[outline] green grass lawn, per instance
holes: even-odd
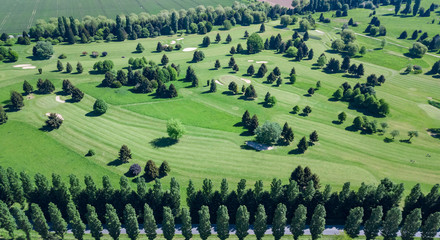
[[[213,42],[218,31],[224,40],[229,33],[233,39],[232,44],[216,43],[202,49],[206,56],[204,61],[192,65],[199,79],[199,88],[187,88],[191,84],[182,81],[193,52],[178,51],[160,53],[154,52],[158,41],[168,43],[181,37],[183,48],[196,47],[202,42],[202,35],[165,36],[134,41],[67,45],[56,45],[54,58],[44,61],[33,61],[28,58],[31,54],[32,46],[13,46],[20,53],[20,60],[15,64],[0,63],[0,103],[7,104],[11,89],[20,91],[24,79],[35,85],[39,77],[53,80],[59,92],[63,79],[68,79],[87,94],[80,103],[60,103],[55,100],[56,95],[36,95],[25,102],[25,107],[18,112],[8,113],[9,122],[0,126],[1,145],[5,150],[0,152],[1,164],[30,172],[59,173],[65,177],[69,174],[93,175],[98,183],[103,174],[111,175],[115,184],[132,164],[108,165],[116,159],[120,146],[126,144],[133,152],[133,162],[144,166],[147,160],[152,159],[158,164],[165,160],[169,162],[172,170],[170,175],[180,182],[184,200],[186,183],[192,178],[198,187],[204,178],[211,178],[217,188],[222,178],[227,178],[233,186],[243,177],[251,187],[256,180],[263,179],[267,189],[275,176],[286,182],[292,170],[298,165],[309,166],[319,174],[322,184],[331,184],[337,191],[347,180],[356,188],[363,182],[376,184],[384,177],[406,184],[407,191],[416,183],[421,183],[424,191],[428,191],[434,183],[440,183],[440,155],[439,140],[428,135],[425,129],[439,127],[439,109],[426,107],[428,97],[438,98],[440,91],[439,80],[428,75],[400,74],[409,62],[422,65],[426,71],[437,59],[427,55],[420,59],[409,59],[404,56],[405,49],[393,45],[379,51],[380,42],[358,36],[357,43],[370,49],[365,56],[351,59],[353,63],[366,65],[366,76],[372,73],[384,75],[387,79],[384,85],[376,88],[377,96],[391,104],[391,113],[388,117],[375,119],[390,124],[389,132],[397,128],[401,134],[393,143],[384,143],[389,134],[364,135],[346,130],[360,112],[348,109],[347,103],[329,101],[333,92],[346,80],[353,86],[358,82],[365,82],[365,76],[361,79],[341,77],[344,74],[327,74],[312,65],[323,51],[329,57],[342,58],[328,50],[332,40],[340,37],[331,25],[317,25],[320,32],[310,31],[311,38],[306,44],[315,51],[315,59],[297,62],[268,50],[255,55],[239,54],[233,55],[241,71],[234,73],[226,67],[229,60],[229,49],[239,43],[245,46],[244,31],[256,32],[260,26],[253,25],[248,27],[236,27],[227,32],[216,30],[207,34]],[[117,70],[126,67],[129,57],[143,57],[158,62],[165,53],[172,63],[180,64],[182,73],[175,83],[180,97],[173,99],[157,99],[150,94],[134,94],[126,87],[115,89],[97,87],[105,76],[87,73],[97,60],[112,59]],[[275,121],[282,125],[286,122],[294,128],[295,140],[293,145],[259,153],[244,147],[244,142],[254,138],[243,133],[242,127],[236,126],[245,110],[257,115],[261,124],[267,121]],[[278,66],[286,78],[292,67],[296,67],[297,81],[294,85],[286,84],[287,78],[279,88],[263,83],[264,79],[245,76],[246,68],[251,64],[258,68],[257,61],[267,61],[269,71]],[[159,140],[166,135],[166,119],[179,118],[188,131],[177,144],[165,146]],[[227,93],[227,84],[233,79],[239,86],[250,85],[240,78],[251,80],[259,96],[255,101],[246,101]],[[84,74],[67,74],[56,71],[56,59],[62,52],[68,57],[61,62],[74,65],[80,60],[85,70]],[[320,141],[304,154],[291,154],[299,140],[314,131],[318,132]],[[44,123],[48,112],[59,112],[65,120],[60,130],[48,132],[38,130]],[[266,32],[261,34],[264,39],[280,33],[285,40],[291,37],[292,31],[275,28],[278,22],[266,22]],[[101,98],[110,104],[108,113],[93,118],[89,113],[96,98]],[[305,117],[289,113],[294,105],[313,107],[311,116]],[[279,101],[274,108],[266,108],[261,104],[268,90]],[[27,63],[44,68],[41,77],[36,70],[13,69],[13,65]],[[108,57],[95,59],[80,54],[84,51],[108,51]],[[224,85],[217,85],[217,93],[207,93],[206,80],[217,79]],[[412,144],[401,143],[409,130],[419,130],[419,137],[414,139]],[[307,89],[314,86],[319,79],[323,87],[312,97],[305,96]],[[342,110],[348,114],[347,122],[339,125],[334,123]],[[140,41],[146,49],[142,54],[132,53]],[[350,10],[349,15],[360,13],[368,16],[368,10]],[[82,157],[91,148],[98,154],[89,158]],[[222,69],[212,70],[216,59],[220,60]],[[171,177],[163,178],[165,187]]]

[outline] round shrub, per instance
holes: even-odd
[[[46,59],[50,58],[53,54],[54,53],[52,44],[50,42],[44,41],[39,41],[33,48],[33,56],[39,59]]]
[[[141,173],[142,169],[141,169],[140,165],[136,164],[132,164],[129,169],[129,173],[133,176],[137,176]]]
[[[265,122],[262,126],[258,126],[256,130],[255,129],[256,137],[256,141],[259,143],[265,144],[269,144],[269,145],[274,143],[280,138],[282,129],[281,128],[279,124],[274,122]]]
[[[105,101],[101,99],[97,99],[94,104],[93,108],[94,112],[98,114],[102,114],[106,113],[108,107]]]

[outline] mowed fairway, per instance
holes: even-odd
[[[146,12],[151,14],[155,14],[165,9],[169,10],[174,9],[187,9],[191,7],[196,7],[200,5],[211,6],[216,6],[220,4],[224,6],[230,6],[235,2],[232,0],[122,0],[77,0],[73,1],[65,0],[2,0],[2,6],[0,9],[0,33],[20,33],[24,30],[28,30],[30,27],[34,26],[38,19],[43,19],[47,21],[51,18],[56,18],[64,16],[68,17],[71,16],[81,19],[87,15],[95,17],[99,15],[114,19],[117,14],[125,14]]]
[[[294,168],[299,165],[311,167],[321,177],[321,182],[339,189],[344,182],[350,181],[355,188],[362,183],[377,183],[386,176],[394,181],[405,183],[407,190],[419,181],[425,191],[440,181],[440,141],[426,134],[426,128],[439,127],[438,109],[426,107],[428,97],[438,98],[440,94],[440,80],[428,75],[404,75],[400,74],[409,62],[423,65],[425,71],[438,59],[430,56],[414,60],[402,56],[408,50],[394,46],[388,46],[383,50],[376,50],[380,45],[380,41],[358,37],[358,45],[365,45],[369,51],[364,57],[352,58],[352,63],[364,63],[367,76],[372,73],[386,76],[386,84],[375,88],[378,98],[385,98],[392,108],[389,117],[376,119],[379,123],[386,122],[390,125],[389,131],[396,129],[401,132],[394,143],[385,143],[384,138],[390,134],[365,135],[346,130],[361,113],[347,108],[347,103],[329,101],[333,92],[346,80],[353,86],[359,81],[366,82],[365,78],[345,78],[340,74],[327,74],[312,66],[321,53],[326,52],[327,57],[342,58],[328,50],[332,39],[340,38],[333,26],[317,25],[320,31],[310,30],[311,39],[306,44],[315,51],[315,59],[297,62],[270,51],[264,51],[256,55],[235,54],[234,58],[241,70],[236,74],[226,67],[230,58],[228,49],[240,43],[245,47],[244,31],[255,32],[260,28],[254,25],[249,27],[236,27],[228,32],[215,30],[207,34],[213,42],[219,31],[223,41],[218,44],[213,43],[208,48],[200,48],[203,36],[199,35],[170,36],[122,42],[98,43],[54,46],[55,54],[52,59],[45,61],[33,61],[25,57],[31,55],[32,48],[27,46],[14,46],[22,58],[15,64],[0,64],[0,102],[7,103],[11,89],[21,91],[23,80],[27,80],[35,87],[38,77],[51,79],[59,92],[63,78],[69,80],[87,94],[80,103],[61,103],[56,101],[56,95],[36,95],[33,99],[25,100],[25,107],[18,112],[8,113],[9,123],[0,126],[1,146],[0,159],[3,166],[12,166],[19,170],[45,173],[58,172],[64,176],[73,173],[78,175],[91,174],[98,181],[102,175],[122,176],[133,162],[144,167],[147,160],[152,159],[158,164],[165,160],[169,162],[172,170],[170,175],[177,178],[184,187],[191,178],[199,187],[204,178],[211,178],[217,188],[222,178],[227,178],[234,185],[242,178],[246,179],[250,187],[256,180],[263,179],[267,188],[273,178],[281,178],[285,183]],[[187,66],[191,64],[199,79],[199,88],[190,88],[190,83],[179,81],[173,83],[178,89],[179,97],[172,99],[157,99],[151,94],[133,94],[128,86],[117,89],[97,87],[104,75],[92,75],[87,72],[97,60],[112,59],[117,70],[127,66],[129,57],[145,57],[158,63],[164,53],[169,57],[171,63],[180,64],[182,72],[179,79],[184,77]],[[246,135],[241,127],[236,126],[245,110],[257,115],[261,124],[267,121],[288,122],[296,135],[293,145],[259,153],[244,147],[244,142],[254,138]],[[280,67],[284,82],[279,88],[262,82],[267,80],[245,76],[247,67],[252,64],[258,69],[257,61],[267,61],[269,73],[276,66]],[[183,48],[198,47],[205,53],[205,60],[195,64],[189,63],[194,53],[181,51],[155,53],[157,41],[167,44],[180,37]],[[179,118],[186,127],[187,132],[178,144],[164,147],[159,138],[166,137],[166,121],[171,118]],[[239,86],[248,85],[242,78],[250,80],[255,87],[259,97],[253,101],[242,100],[237,96],[227,94],[227,84],[234,80]],[[62,63],[70,62],[74,67],[79,60],[86,70],[83,74],[71,74],[59,73],[56,69],[57,56],[62,53],[68,57]],[[56,112],[61,114],[65,120],[61,128],[51,132],[37,131],[44,123],[46,112]],[[314,131],[318,132],[320,141],[304,154],[291,154],[299,140]],[[131,163],[115,166],[110,163],[117,158],[118,151],[122,144],[128,145],[134,155]],[[294,32],[277,28],[278,21],[266,23],[266,32],[261,34],[263,39],[280,33],[286,41]],[[102,116],[93,117],[89,114],[96,98],[101,98],[110,104],[109,111]],[[291,108],[298,104],[301,109],[307,105],[311,106],[313,112],[307,117],[291,114]],[[261,104],[267,91],[277,98],[278,102],[274,108],[265,108]],[[11,66],[28,63],[43,68],[43,75],[38,75],[36,70],[22,70]],[[95,59],[80,54],[84,51],[108,51],[108,57]],[[408,130],[419,130],[419,138],[414,138],[412,144],[400,143],[399,139],[407,139]],[[206,80],[218,79],[217,93],[207,93]],[[314,86],[319,79],[323,85],[312,98],[305,96],[307,89]],[[297,81],[294,85],[286,84],[288,75],[294,65],[297,73]],[[332,123],[343,110],[348,114],[347,121],[341,125]],[[133,53],[138,42],[142,43],[146,49],[143,54]],[[82,157],[90,149],[94,149],[97,154],[91,158]],[[233,40],[230,45],[223,42],[227,34],[231,34]],[[222,69],[212,70],[216,59],[220,60]],[[33,144],[23,146],[23,140]],[[23,154],[29,150],[36,154]],[[169,176],[163,180],[169,182]]]

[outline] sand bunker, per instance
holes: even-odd
[[[251,147],[258,151],[262,151],[275,149],[274,148],[273,146],[269,146],[264,144],[261,144],[256,142],[250,141],[246,141],[248,142],[245,142],[247,146]]]
[[[215,80],[216,83],[220,85],[224,85],[224,84],[217,80]]]
[[[191,47],[193,48],[187,48],[183,49],[183,52],[189,52],[194,51],[198,48]]]
[[[320,34],[324,34],[324,32],[319,30],[315,30],[316,32]]]
[[[170,45],[171,44],[176,44],[176,41],[171,41]]]
[[[260,64],[265,63],[265,64],[269,62],[266,61],[258,61],[255,63]]]
[[[185,38],[180,38],[176,39],[176,41],[180,41],[184,39]]]
[[[246,82],[246,83],[251,84],[251,80],[246,79],[242,78],[240,79]]]
[[[254,60],[248,60],[248,62],[254,62]]]
[[[61,103],[65,103],[65,101],[61,99],[60,100],[60,96],[56,96],[56,101]]]
[[[18,64],[20,65],[16,65],[12,66],[15,68],[30,69],[34,69],[37,67],[32,65],[33,64]]]
[[[64,121],[64,119],[61,114],[55,113],[58,119],[60,119]],[[44,115],[49,116],[50,116],[51,113],[47,113]]]

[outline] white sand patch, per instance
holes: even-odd
[[[25,67],[32,66],[32,64],[22,64],[18,65],[15,65],[12,67],[16,68],[20,68]]]
[[[32,94],[29,94],[27,97],[28,100],[34,99],[36,97]]]
[[[248,142],[245,142],[247,146],[249,146],[253,148],[258,151],[262,151],[275,149],[274,148],[273,146],[269,146],[264,144],[261,144],[256,142],[250,141],[246,141]]]
[[[260,64],[265,63],[265,64],[269,62],[267,61],[258,61],[255,63]]]
[[[56,113],[57,118],[58,118],[64,121],[64,119],[61,114]],[[47,113],[44,115],[49,116],[50,116],[51,113]]]
[[[433,98],[431,97],[427,97],[428,100],[433,100]]]
[[[61,99],[60,100],[60,96],[56,96],[56,101],[61,103],[65,103],[65,101]]]
[[[427,113],[428,116],[434,119],[440,120],[440,109],[437,108],[431,105],[427,104],[419,104],[418,106]]]
[[[180,38],[176,39],[176,41],[180,41],[184,39],[185,38]]]
[[[224,85],[224,84],[217,80],[215,80],[216,83],[220,85]]]
[[[170,45],[171,44],[176,44],[176,41],[171,41]]]
[[[319,30],[315,30],[316,32],[320,34],[324,34],[324,32]]]
[[[251,84],[251,80],[246,79],[242,78],[240,79],[246,82],[246,83]]]
[[[183,49],[183,52],[189,52],[194,51],[198,48],[191,47],[193,48],[187,48]]]
[[[28,66],[26,67],[22,67],[22,69],[34,69],[37,67],[35,66]]]
[[[248,62],[254,62],[254,60],[248,60]]]

